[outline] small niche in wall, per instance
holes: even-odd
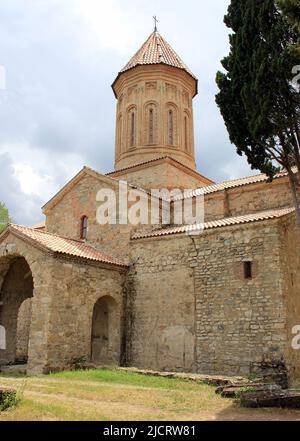
[[[253,278],[253,262],[249,261],[247,261],[243,263],[244,267],[244,278],[247,280],[249,280]]]

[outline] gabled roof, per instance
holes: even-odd
[[[79,241],[44,232],[40,230],[30,228],[23,226],[13,224],[8,226],[4,232],[0,236],[0,244],[10,233],[30,243],[38,248],[51,253],[56,256],[65,256],[65,257],[81,259],[86,261],[102,263],[119,267],[128,267],[125,263],[111,256],[109,256],[99,251],[82,241]]]
[[[134,234],[131,239],[134,240],[161,237],[175,235],[180,234],[184,234],[195,235],[202,231],[207,230],[218,228],[243,224],[251,223],[278,218],[282,217],[291,213],[296,210],[293,208],[285,208],[283,209],[271,210],[247,215],[228,218],[226,218],[214,221],[191,225],[177,226],[168,228],[164,228],[146,233]]]
[[[111,182],[109,177],[104,176],[88,167],[85,166],[64,186],[41,208],[44,210],[46,210],[56,205],[64,196],[66,194],[85,176],[87,175],[91,175],[97,178],[109,182],[107,183]]]
[[[110,186],[118,186],[120,182],[116,179],[107,175],[104,175],[94,170],[86,166],[76,175],[57,193],[42,207],[45,213],[47,209],[51,209],[53,207],[73,188],[74,188],[77,183],[84,177],[88,175],[93,177],[98,180],[105,183]],[[128,187],[141,191],[145,193],[150,194],[146,190],[135,186],[128,183]]]
[[[197,171],[191,168],[180,162],[168,155],[167,155],[156,158],[147,160],[142,162],[136,163],[130,166],[119,169],[112,172],[106,173],[106,176],[118,176],[119,174],[123,174],[124,172],[132,170],[137,168],[144,167],[152,165],[157,162],[157,163],[166,160],[172,163],[175,167],[179,167],[185,169],[188,173],[199,176],[199,180],[202,179],[208,183],[210,184],[214,184],[214,181],[202,175]]]
[[[32,229],[44,230],[46,227],[46,223],[47,222],[44,221],[40,222],[31,226]]]
[[[269,178],[264,174],[257,175],[228,181],[225,181],[222,183],[205,186],[191,191],[186,193],[184,196],[184,200],[193,197],[202,195],[206,195],[218,192],[248,185],[263,182],[267,182]],[[274,180],[288,176],[288,173],[285,171],[279,173],[274,176]],[[178,200],[183,198],[180,194],[177,198],[174,198],[174,200]]]

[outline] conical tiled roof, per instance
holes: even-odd
[[[172,48],[166,41],[157,31],[156,31],[151,34],[147,40],[121,71],[120,73],[125,72],[137,66],[142,65],[164,64],[172,66],[184,70],[189,74],[195,79],[196,79],[195,75],[191,72],[181,59]]]

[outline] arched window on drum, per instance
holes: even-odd
[[[176,147],[177,145],[177,108],[171,104],[167,106],[167,143],[169,146]]]
[[[128,111],[127,131],[128,135],[128,140],[127,144],[129,149],[135,148],[137,144],[137,111],[135,107],[131,107]]]
[[[145,113],[145,144],[148,145],[153,145],[157,144],[157,107],[155,103],[151,103],[146,106]]]
[[[183,138],[184,144],[184,149],[186,152],[190,152],[191,150],[190,130],[190,118],[188,113],[186,111],[184,114],[184,127],[183,125],[184,134],[183,132],[184,140]]]

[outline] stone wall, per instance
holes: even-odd
[[[205,221],[210,221],[224,218],[250,214],[257,212],[276,209],[286,207],[293,206],[293,203],[288,178],[283,177],[274,180],[271,184],[266,182],[244,185],[239,187],[215,192],[205,195],[204,199],[205,215]]]
[[[14,314],[15,319],[10,327],[4,326],[7,330],[6,334],[7,342],[13,341],[12,345],[8,344],[6,350],[0,350],[0,358],[2,363],[15,362],[17,344],[16,346],[15,336],[17,332],[17,314],[20,306],[25,298],[22,293],[30,290],[25,288],[30,281],[30,273],[32,278],[31,287],[33,282],[32,312],[28,352],[28,360],[29,372],[34,373],[42,373],[48,362],[48,342],[49,330],[48,325],[51,312],[52,286],[52,257],[17,237],[10,234],[0,243],[0,285],[2,285],[2,292],[5,292],[5,285],[10,273],[13,269],[18,270],[13,278],[11,286],[16,285],[18,287],[19,296],[15,288],[8,293],[7,300],[7,306],[12,309],[16,303],[18,306]],[[10,316],[9,310],[2,309],[1,320],[6,321]],[[14,262],[19,260],[26,268],[26,272],[20,268],[13,267]],[[16,297],[16,302],[11,302],[11,298]]]
[[[108,334],[109,339],[107,349],[110,363],[118,364],[120,360],[120,353],[123,316],[123,288],[125,275],[122,269],[116,269],[105,265],[87,264],[83,261],[58,259],[22,240],[10,234],[0,244],[0,264],[1,300],[0,325],[5,326],[7,339],[7,350],[0,349],[0,363],[15,362],[16,351],[17,317],[20,305],[33,292],[29,339],[28,362],[28,373],[37,374],[68,368],[73,364],[83,359],[89,361],[91,356],[92,320],[94,307],[99,298],[106,297],[114,300],[116,307],[109,326],[113,320],[113,330]],[[19,347],[23,348],[23,342],[19,342]]]
[[[300,349],[292,348],[292,340],[300,334],[300,247],[300,241],[299,232],[295,224],[295,220],[294,216],[291,216],[282,222],[281,238],[282,252],[281,251],[282,261],[282,270],[284,275],[285,305],[287,312],[287,331],[286,354],[287,365],[290,381],[290,385],[295,386],[299,386],[300,382]],[[293,334],[293,327],[298,326],[297,332]],[[300,343],[300,338],[297,338],[295,343]]]
[[[284,355],[286,336],[285,323],[286,319],[283,292],[283,278],[280,265],[280,239],[278,233],[278,221],[271,221],[220,229],[212,230],[196,237],[176,236],[165,238],[133,241],[132,247],[136,262],[132,275],[131,298],[128,302],[132,322],[128,327],[131,333],[131,352],[128,358],[130,363],[139,367],[162,369],[195,370],[200,373],[219,374],[240,374],[259,373],[264,362],[273,363],[280,361]],[[253,279],[244,280],[244,261],[253,261]],[[195,340],[195,353],[191,350]]]
[[[46,228],[48,232],[80,240],[80,228],[82,216],[88,216],[88,227],[87,242],[110,255],[125,259],[130,259],[129,245],[131,234],[137,230],[145,230],[156,227],[150,224],[151,214],[151,206],[149,201],[148,225],[100,225],[96,219],[97,210],[103,203],[96,200],[97,194],[100,189],[112,189],[118,194],[118,181],[103,176],[103,179],[86,174],[67,192],[61,198],[57,197],[57,203],[46,209]],[[209,221],[229,217],[250,214],[256,212],[279,208],[288,206],[292,206],[290,191],[287,178],[279,178],[270,183],[264,183],[252,184],[224,191],[219,191],[206,195],[204,199],[204,215],[205,221]],[[135,184],[142,184],[142,176],[147,170],[145,180],[159,188],[163,181],[169,178],[172,185],[179,187],[191,184],[187,175],[185,182],[180,174],[174,172],[174,168],[169,162],[164,163],[140,171]],[[134,174],[130,177],[130,173],[118,176],[119,180],[128,179],[135,181]],[[136,203],[131,201],[128,205],[128,210]],[[117,197],[117,210],[118,208],[118,195]]]
[[[179,164],[175,166],[170,159],[162,159],[154,163],[133,168],[128,170],[120,171],[110,175],[120,180],[124,180],[134,185],[139,186],[148,190],[155,189],[186,189],[186,190],[198,188],[210,184],[210,180],[191,170],[184,167]]]
[[[119,189],[119,185],[118,181],[103,177],[103,181],[87,174],[78,182],[52,207],[46,211],[46,228],[47,232],[75,239],[80,239],[80,230],[81,220],[83,216],[87,216],[88,220],[87,243],[112,256],[118,257],[123,261],[129,258],[129,245],[131,233],[137,230],[149,229],[149,224],[145,225],[133,225],[128,223],[127,225],[113,224],[102,225],[97,222],[97,210],[103,203],[96,200],[98,191],[102,189],[108,189],[113,190],[117,196],[117,219],[119,211],[118,209],[119,205],[118,199]],[[150,222],[151,216],[151,206],[149,201],[148,207],[149,209],[147,222]],[[135,205],[136,201],[128,202],[128,212]],[[143,192],[143,196],[147,199],[148,195]],[[133,190],[129,186],[128,191]]]
[[[75,262],[62,262],[58,260],[54,262],[53,271],[52,300],[52,312],[49,322],[48,363],[47,370],[59,370],[67,367],[79,360],[90,361],[91,357],[92,320],[95,305],[98,300],[105,297],[115,302],[115,311],[110,320],[113,320],[113,330],[109,336],[108,348],[106,352],[110,353],[109,357],[97,359],[103,363],[118,365],[120,361],[121,329],[123,302],[123,292],[124,276],[122,272],[91,265],[86,265]]]
[[[130,346],[127,350],[127,364],[133,366],[163,370],[195,371],[195,361],[194,357],[195,343],[195,304],[193,270],[188,261],[189,253],[193,251],[191,240],[184,236],[183,238],[173,238],[162,240],[139,240],[131,244],[133,259],[135,264],[131,269],[126,311],[127,321],[127,339]]]
[[[87,242],[110,255],[118,257],[124,260],[128,255],[128,245],[131,231],[135,228],[129,225],[99,225],[96,218],[97,208],[102,204],[96,201],[96,196],[98,191],[103,188],[115,188],[117,192],[117,181],[113,187],[104,182],[103,183],[91,176],[86,175],[63,197],[51,210],[47,211],[46,228],[48,232],[76,239],[80,239],[80,228],[82,216],[88,216],[88,223]]]
[[[27,299],[33,296],[33,281],[31,271],[25,259],[21,257],[17,257],[11,261],[10,266],[7,272],[4,276],[4,280],[1,287],[0,298],[1,305],[0,308],[0,324],[6,329],[6,350],[0,351],[0,363],[14,363],[19,354],[17,352],[17,347],[22,348],[21,353],[26,353],[28,350],[28,339],[25,334],[22,341],[18,340],[17,327],[19,310],[23,302]]]
[[[197,368],[200,373],[237,374],[262,373],[264,363],[275,363],[282,359],[286,341],[284,300],[283,295],[283,277],[280,269],[280,241],[277,221],[273,221],[216,230],[195,239],[197,258],[195,270],[195,281],[197,320]],[[253,262],[253,279],[245,279],[243,266],[246,261]]]

